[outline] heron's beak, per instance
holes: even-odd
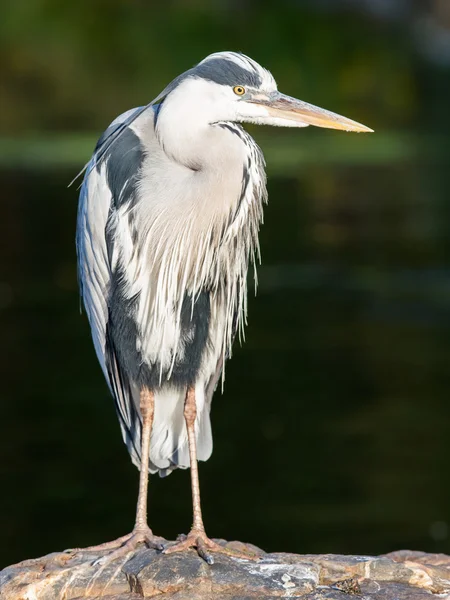
[[[264,106],[268,112],[270,116],[277,120],[276,124],[297,127],[312,125],[319,127],[358,132],[373,132],[373,130],[355,121],[305,102],[296,99],[278,92],[273,92],[270,96],[254,95],[250,100],[250,102]]]

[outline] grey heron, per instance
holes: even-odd
[[[131,551],[141,542],[169,553],[193,547],[209,564],[213,562],[212,552],[229,552],[206,536],[201,510],[197,460],[208,460],[212,451],[210,412],[213,393],[222,376],[237,332],[242,332],[246,322],[247,270],[259,260],[258,234],[267,198],[265,164],[261,150],[239,123],[294,127],[316,126],[364,133],[372,130],[354,121],[280,93],[272,74],[244,54],[218,51],[173,80],[155,100],[146,106],[130,110],[115,119],[99,140],[85,174],[80,195],[76,237],[80,289],[91,328],[96,353],[114,400],[124,441],[135,465],[141,470],[135,526],[131,534],[101,547],[111,549],[110,559]],[[147,524],[148,472],[165,476],[177,468],[190,468],[194,520],[189,534],[173,545],[162,546]]]

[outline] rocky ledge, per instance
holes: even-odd
[[[84,550],[49,554],[41,558],[24,561],[0,571],[0,599],[5,600],[72,600],[76,599],[131,600],[157,597],[166,600],[242,600],[289,597],[310,600],[332,599],[343,600],[351,596],[365,600],[418,600],[433,597],[450,598],[450,556],[407,551],[401,551],[378,557],[333,555],[299,555],[284,553],[267,554],[253,546],[240,543],[218,541],[231,548],[255,552],[260,555],[259,561],[248,561],[215,554],[215,564],[209,566],[192,551],[166,556],[142,546],[134,555],[105,566],[92,564],[103,554]]]

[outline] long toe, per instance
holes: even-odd
[[[112,550],[119,547],[129,539],[131,534],[126,535],[111,541],[83,548],[73,548],[65,550],[65,552],[75,555],[84,552],[99,552],[108,550]]]
[[[235,558],[257,561],[260,557],[257,554],[241,552],[221,545],[209,538],[204,531],[192,529],[187,536],[184,536],[172,545],[164,548],[163,553],[170,554],[187,550],[193,548],[195,548],[199,556],[209,564],[214,564],[214,558],[213,553],[220,553]]]

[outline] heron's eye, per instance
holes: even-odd
[[[235,86],[233,89],[234,93],[240,96],[244,95],[246,90],[245,89],[244,87],[240,86]]]

